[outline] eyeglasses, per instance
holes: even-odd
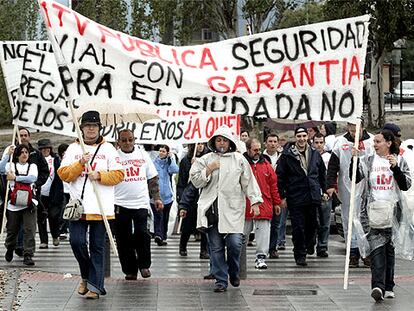
[[[134,142],[135,140],[135,138],[129,138],[131,139],[125,138],[121,139],[120,141],[124,143],[129,142]]]

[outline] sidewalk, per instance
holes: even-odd
[[[41,272],[31,272],[25,271],[21,273],[18,288],[19,295],[15,302],[15,310],[29,310],[33,311],[48,310],[403,310],[412,310],[414,283],[414,277],[396,279],[398,285],[395,289],[396,298],[387,300],[381,303],[374,303],[370,296],[370,287],[368,278],[354,280],[347,291],[342,289],[342,279],[325,279],[303,280],[298,277],[293,280],[251,279],[242,282],[239,288],[229,287],[226,293],[214,293],[212,290],[214,282],[195,279],[155,279],[132,281],[110,278],[106,280],[106,287],[108,294],[95,301],[87,300],[76,293],[79,280],[78,276],[66,279],[60,274]]]
[[[412,310],[414,302],[414,263],[397,259],[396,270],[396,299],[375,303],[370,296],[370,271],[366,268],[350,269],[349,290],[343,290],[344,245],[340,237],[336,235],[330,239],[330,257],[325,259],[309,256],[309,267],[297,267],[294,263],[292,253],[292,245],[288,243],[287,250],[282,252],[279,259],[267,260],[269,270],[255,270],[253,264],[255,247],[248,247],[247,252],[248,280],[242,280],[239,288],[229,287],[226,293],[213,293],[214,282],[202,279],[208,268],[208,260],[198,259],[199,244],[191,241],[188,248],[189,257],[179,257],[178,252],[178,236],[171,237],[166,247],[152,246],[153,276],[149,279],[138,279],[138,281],[125,281],[116,258],[112,257],[112,277],[106,279],[106,289],[108,294],[95,301],[89,301],[77,294],[77,288],[80,280],[76,263],[66,241],[56,248],[38,251],[35,256],[36,266],[29,270],[22,269],[21,259],[15,258],[12,263],[6,264],[3,257],[5,250],[1,250],[0,265],[7,270],[6,295],[0,299],[0,306],[5,310],[175,310],[328,310]]]

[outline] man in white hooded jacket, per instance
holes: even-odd
[[[228,277],[233,287],[238,287],[240,283],[239,273],[240,267],[240,255],[241,251],[245,218],[245,196],[249,198],[254,215],[259,215],[259,205],[263,202],[260,189],[248,163],[241,153],[236,152],[236,143],[229,127],[224,125],[217,129],[209,141],[208,146],[212,152],[196,159],[190,170],[190,179],[196,188],[202,189],[198,204],[197,227],[206,231],[211,255],[212,273],[216,279],[214,292],[225,292],[228,285]],[[227,247],[227,256],[225,256],[225,247]]]

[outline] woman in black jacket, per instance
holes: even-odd
[[[187,156],[181,160],[179,168],[179,174],[177,186],[177,201],[179,205],[180,214],[183,218],[182,229],[179,252],[181,256],[187,256],[187,245],[191,234],[199,233],[196,229],[197,217],[197,204],[199,195],[199,191],[189,182],[189,172],[195,157],[199,157],[205,154],[206,152],[205,144],[197,144],[197,150],[194,158],[194,153],[195,145],[191,144],[188,148]],[[200,255],[200,259],[208,259],[209,257],[207,250],[207,241],[205,233],[201,233]]]

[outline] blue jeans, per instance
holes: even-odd
[[[328,244],[330,225],[331,208],[332,204],[332,200],[331,199],[327,201],[322,201],[321,205],[318,208],[318,216],[317,247],[317,252],[326,251],[328,250]]]
[[[274,213],[271,221],[270,236],[269,252],[274,251],[272,250],[277,250],[277,246],[283,245],[284,246],[286,242],[286,223],[288,212],[287,208],[281,208],[281,212],[279,216]]]
[[[104,269],[105,247],[106,230],[103,221],[90,221],[80,220],[69,222],[70,240],[71,247],[75,257],[78,262],[82,279],[86,282],[88,289],[101,295],[105,295],[106,293],[104,286]],[[87,232],[89,226],[89,253],[88,251]]]
[[[228,286],[228,276],[232,279],[239,278],[240,264],[240,259],[243,236],[243,233],[219,234],[217,224],[206,231],[210,253],[211,265],[211,272],[216,279],[216,284],[219,283],[226,287]],[[227,263],[226,260],[225,247],[227,247]]]

